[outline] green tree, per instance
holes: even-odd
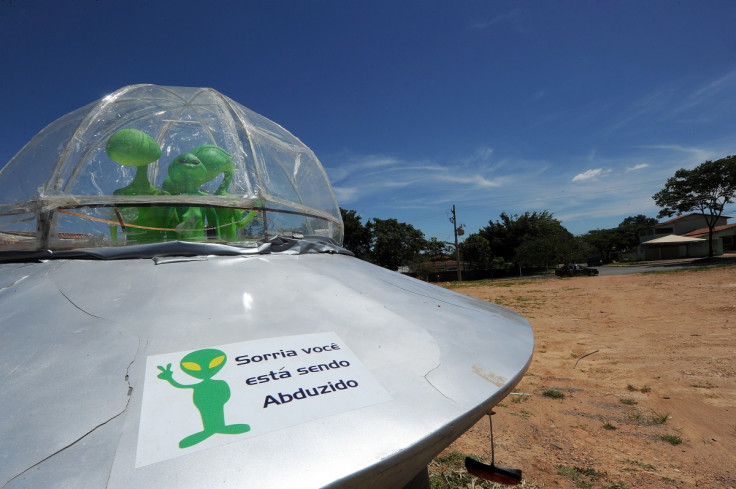
[[[620,251],[628,251],[636,248],[639,244],[639,233],[641,230],[655,226],[659,222],[654,218],[650,218],[640,214],[635,216],[630,216],[626,218],[620,223],[616,229],[618,236],[615,244]]]
[[[370,261],[380,266],[396,271],[400,266],[419,261],[418,256],[426,247],[426,241],[423,233],[408,224],[399,222],[395,219],[383,219],[374,218],[366,224],[372,236],[372,243],[370,257]]]
[[[555,261],[555,250],[547,244],[546,238],[542,237],[531,237],[521,242],[517,247],[514,257],[514,262],[524,268],[534,268],[542,266],[547,267]]]
[[[582,241],[600,254],[603,262],[607,263],[613,262],[614,252],[625,252],[636,248],[639,244],[639,232],[643,229],[651,227],[657,224],[657,220],[653,218],[649,218],[640,214],[635,216],[630,216],[624,219],[616,228],[598,229],[592,230],[581,237]]]
[[[431,237],[429,241],[426,242],[424,253],[427,258],[431,261],[441,261],[445,259],[452,251],[448,246],[448,242],[440,241],[435,237]]]
[[[560,224],[559,229],[554,235],[554,239],[551,244],[554,246],[555,252],[554,256],[556,260],[551,264],[585,262],[590,252],[589,248],[580,238],[573,235]]]
[[[365,259],[369,258],[372,238],[371,231],[366,226],[362,224],[362,219],[355,210],[347,210],[340,207],[340,210],[344,226],[344,233],[343,246],[347,249],[354,253],[357,258]]]
[[[480,230],[479,234],[488,240],[494,256],[502,257],[507,261],[513,261],[517,247],[526,239],[547,234],[549,227],[555,223],[559,224],[548,211],[530,213],[528,211],[523,214],[508,215],[504,211],[500,215],[500,219],[495,222],[489,220],[489,225]]]
[[[581,239],[600,254],[603,263],[610,263],[612,260],[612,253],[617,247],[620,236],[616,228],[610,228],[608,229],[597,229],[589,231],[581,237]]]
[[[579,246],[573,235],[562,226],[559,220],[555,219],[548,211],[527,213],[519,215],[509,215],[504,212],[500,214],[500,220],[493,222],[480,230],[478,234],[487,239],[490,245],[494,258],[501,258],[506,262],[512,262],[523,267],[532,267],[545,266],[550,264],[569,261],[577,257]]]
[[[469,262],[471,266],[478,269],[485,270],[490,266],[492,258],[493,258],[489,241],[484,237],[477,233],[469,235],[460,245],[459,244],[462,257],[465,261]]]
[[[553,267],[560,263],[574,263],[585,259],[579,240],[561,226],[550,228],[549,232],[543,235],[527,238],[516,249],[514,261],[521,266],[526,268]]]
[[[669,217],[697,210],[704,215],[709,232],[709,257],[713,257],[713,232],[716,224],[727,204],[732,203],[736,193],[736,156],[729,156],[715,161],[708,160],[691,170],[685,169],[680,169],[676,171],[674,176],[668,179],[663,189],[656,193],[653,198],[657,206],[661,208],[657,218]]]

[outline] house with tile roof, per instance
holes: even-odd
[[[708,256],[708,236],[709,232],[705,214],[697,213],[692,213],[673,218],[641,231],[639,236],[640,242],[637,251],[638,258],[642,260],[653,260],[706,257]],[[729,216],[721,216],[717,219],[713,237],[713,252],[715,256],[731,251],[736,251],[736,224],[728,224]]]

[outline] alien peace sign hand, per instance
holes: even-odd
[[[166,367],[158,366],[157,367],[161,372],[162,373],[158,374],[158,378],[165,380],[170,381],[173,379],[173,373],[171,369],[171,363],[168,363]]]

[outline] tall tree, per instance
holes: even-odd
[[[489,241],[484,237],[477,233],[474,233],[470,235],[459,245],[463,259],[468,262],[474,267],[478,269],[485,270],[490,266],[492,258],[493,258]]]
[[[647,217],[641,214],[634,216],[630,216],[626,218],[620,223],[616,229],[618,236],[615,244],[620,251],[628,251],[636,248],[640,244],[639,233],[642,229],[650,228],[654,226],[658,223],[656,219]]]
[[[401,266],[417,261],[419,253],[426,248],[426,241],[423,233],[408,224],[399,222],[395,219],[381,219],[375,218],[368,222],[366,226],[372,234],[371,262],[388,269],[396,270]]]
[[[592,230],[580,237],[585,243],[596,250],[600,255],[603,263],[610,263],[613,259],[614,252],[626,252],[635,249],[639,244],[639,232],[643,229],[649,228],[657,224],[657,220],[640,214],[635,216],[630,216],[624,219],[616,228],[598,229]]]
[[[611,228],[609,229],[599,229],[591,230],[581,237],[582,240],[597,251],[601,256],[602,263],[610,263],[612,260],[612,253],[617,246],[619,235],[616,228]]]
[[[362,224],[362,217],[354,210],[347,210],[340,207],[340,210],[344,226],[344,233],[343,246],[347,249],[354,253],[357,258],[366,259],[369,257],[371,245],[371,232],[366,226]]]
[[[568,251],[575,247],[565,242],[574,238],[549,211],[526,213],[519,215],[509,215],[504,212],[500,213],[500,220],[494,222],[490,221],[488,226],[480,230],[479,234],[488,240],[494,257],[499,257],[508,262],[514,262],[523,266],[543,266],[551,261],[564,260],[573,255]],[[546,248],[542,250],[535,250],[532,256],[531,251],[536,246]],[[525,242],[533,242],[526,244],[522,247]]]
[[[447,255],[451,254],[452,250],[450,248],[449,243],[443,241],[439,241],[436,237],[431,237],[429,241],[426,242],[425,249],[425,255],[429,260],[434,261],[440,261],[444,260]],[[454,246],[450,247],[454,249]]]
[[[713,257],[713,231],[726,205],[733,202],[736,195],[736,156],[729,156],[715,161],[707,161],[690,170],[684,169],[677,170],[674,176],[668,179],[663,189],[656,193],[653,198],[657,206],[661,208],[657,218],[670,217],[675,214],[679,215],[696,210],[704,215],[709,232],[709,257]]]

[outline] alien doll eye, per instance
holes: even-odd
[[[200,371],[202,370],[200,365],[196,363],[192,362],[182,362],[182,367],[193,371]]]
[[[210,361],[209,366],[209,368],[213,368],[219,365],[225,360],[225,357],[226,356],[222,355],[217,357]]]

